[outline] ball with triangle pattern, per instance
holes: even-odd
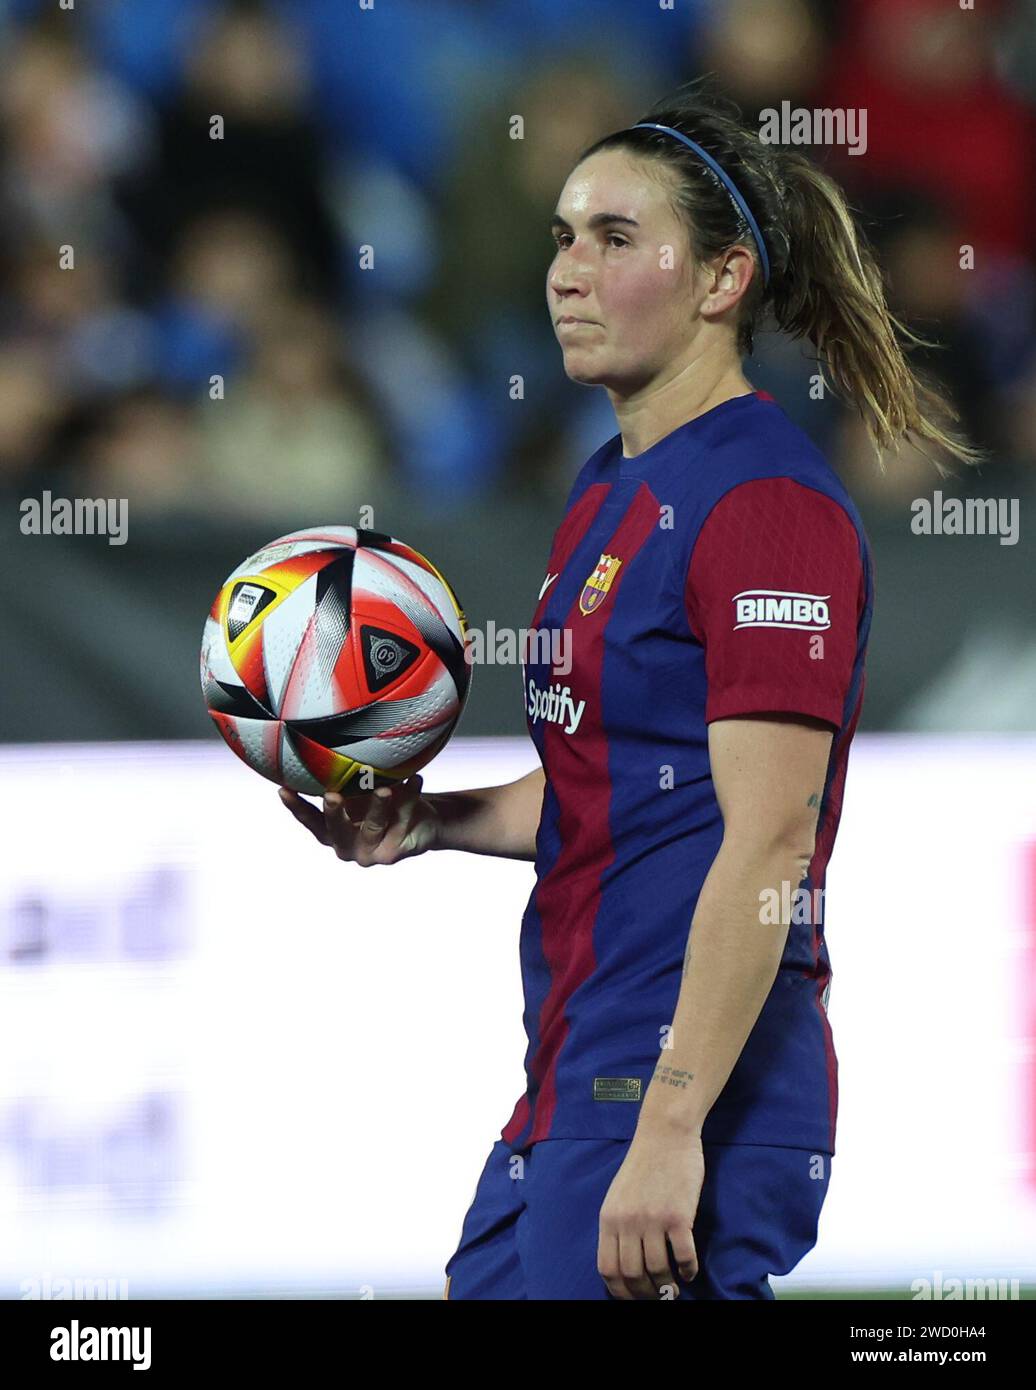
[[[344,526],[327,526],[293,532],[269,543],[238,566],[221,586],[205,623],[199,668],[206,707],[228,746],[250,767],[272,781],[304,793],[367,791],[403,780],[429,763],[452,736],[468,695],[471,667],[466,657],[466,617],[449,582],[423,554],[386,534]]]

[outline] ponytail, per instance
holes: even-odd
[[[800,153],[774,148],[769,157],[782,202],[790,252],[783,274],[773,288],[772,311],[777,328],[793,337],[811,340],[837,394],[855,406],[866,426],[882,467],[884,450],[896,450],[904,439],[928,457],[943,476],[949,471],[940,455],[949,455],[969,464],[979,464],[986,455],[968,443],[954,425],[960,417],[949,401],[910,367],[904,346],[935,347],[911,331],[889,311],[880,268],[837,183]]]

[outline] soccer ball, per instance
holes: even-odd
[[[200,661],[201,682],[207,708],[228,746],[251,768],[280,785],[307,793],[368,791],[403,779],[426,765],[446,745],[462,712],[470,682],[465,616],[449,583],[422,554],[388,535],[345,525],[301,530],[272,541],[233,571],[220,589],[205,624]]]

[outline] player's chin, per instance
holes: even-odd
[[[563,352],[563,364],[565,372],[569,379],[579,384],[594,385],[602,384],[609,374],[604,364],[591,353],[570,348]]]

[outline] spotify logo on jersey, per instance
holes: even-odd
[[[585,698],[576,704],[568,686],[563,687],[553,684],[545,690],[539,688],[534,680],[529,679],[527,710],[530,720],[557,723],[563,726],[565,734],[572,734],[577,730],[586,704]]]

